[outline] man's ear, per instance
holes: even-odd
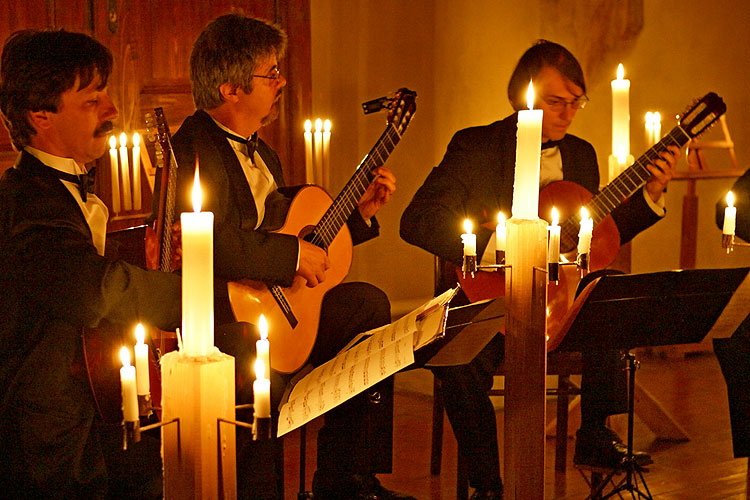
[[[38,111],[27,111],[27,119],[29,123],[37,132],[50,128],[52,124],[50,119],[51,111],[40,110]]]
[[[239,87],[230,83],[224,83],[219,86],[220,95],[225,102],[236,102],[237,98],[237,91]]]

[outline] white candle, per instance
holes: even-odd
[[[319,119],[315,119],[315,129],[313,137],[314,141],[314,170],[316,183],[322,184],[323,180],[323,174],[322,170],[323,166],[322,159],[322,121]]]
[[[464,222],[464,228],[466,232],[461,235],[463,246],[463,256],[476,256],[476,235],[472,233],[472,222],[467,218]]]
[[[254,402],[254,418],[270,418],[270,380],[264,377],[265,370],[265,366],[263,362],[260,358],[257,358],[255,364],[256,379],[253,384]]]
[[[140,211],[142,207],[141,187],[140,158],[140,135],[136,132],[133,136],[133,210]]]
[[[181,213],[182,237],[182,307],[183,315],[182,326],[183,346],[187,356],[205,356],[212,348],[214,344],[213,298],[213,212],[201,212],[201,195],[198,162],[196,158],[195,178],[193,190],[194,213]]]
[[[264,377],[270,379],[270,362],[269,353],[270,347],[268,339],[268,324],[265,317],[262,313],[260,316],[258,325],[260,333],[260,340],[256,341],[256,352],[257,358],[263,362],[265,368]]]
[[[306,120],[304,126],[305,154],[305,163],[306,183],[314,183],[313,156],[312,131],[312,124],[310,120]]]
[[[590,218],[586,209],[582,206],[581,211],[581,224],[579,232],[578,253],[581,255],[589,253],[591,244],[593,225],[593,219]]]
[[[611,81],[612,95],[612,154],[617,157],[622,156],[626,157],[630,154],[629,143],[629,92],[630,84],[629,80],[623,79],[624,75],[624,68],[620,63],[617,70],[617,79]]]
[[[551,216],[552,220],[550,226],[548,226],[549,234],[548,259],[548,263],[559,263],[560,237],[559,215],[555,207],[553,207]]]
[[[120,204],[120,195],[119,172],[119,166],[116,145],[116,138],[113,134],[109,139],[110,149],[111,180],[112,192],[112,209],[114,214],[119,213],[121,209]]]
[[[728,235],[734,235],[736,226],[736,207],[733,206],[734,198],[733,194],[730,190],[726,195],[727,205],[725,209],[723,227],[723,234]]]
[[[322,138],[322,160],[323,182],[323,187],[327,189],[329,188],[330,169],[330,149],[331,127],[331,122],[327,118],[324,123]]]
[[[144,343],[145,333],[143,325],[139,323],[136,327],[135,334],[137,342],[134,348],[135,355],[136,382],[138,395],[147,395],[150,391],[149,369],[148,360],[148,346]]]
[[[119,151],[120,155],[123,193],[123,206],[125,211],[132,210],[132,203],[130,183],[130,174],[126,134],[123,132],[120,136],[120,147]]]
[[[533,82],[530,82],[527,96],[528,110],[519,111],[518,116],[515,174],[512,208],[512,217],[522,219],[538,219],[539,178],[540,166],[541,134],[543,110],[533,110],[534,96]]]
[[[136,389],[136,374],[135,367],[130,365],[130,354],[127,348],[123,346],[120,353],[123,366],[120,370],[120,374],[122,401],[123,420],[128,421],[137,421],[139,418],[139,414]]]
[[[646,112],[645,125],[647,146],[650,147],[656,144],[661,139],[661,117],[659,112]]]
[[[498,212],[497,220],[498,222],[495,232],[496,242],[496,250],[501,251],[505,251],[506,247],[506,218],[502,212]]]

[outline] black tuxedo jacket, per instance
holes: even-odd
[[[92,431],[95,410],[82,358],[81,333],[83,326],[95,326],[103,319],[130,327],[139,321],[170,330],[180,324],[181,297],[179,276],[145,270],[97,255],[87,223],[76,201],[57,176],[29,153],[23,152],[16,166],[5,172],[0,182],[0,459],[5,472],[3,481],[17,481],[6,486],[12,490],[21,484],[32,497],[71,497],[106,485],[101,451]]]
[[[178,211],[192,211],[191,193],[194,180],[196,154],[199,160],[199,172],[203,198],[203,210],[214,212],[214,271],[216,276],[228,280],[251,279],[287,286],[291,284],[296,271],[298,244],[295,236],[270,232],[282,225],[287,215],[290,199],[277,189],[266,199],[266,214],[262,225],[256,230],[258,215],[253,195],[236,154],[228,142],[225,134],[205,111],[200,110],[186,119],[173,138],[173,146],[178,164]],[[347,222],[355,245],[378,235],[379,227],[375,218],[371,219],[372,227],[368,227],[356,209]],[[264,141],[259,140],[258,151],[281,189],[285,186],[282,170],[278,156]]]
[[[507,215],[511,213],[515,166],[517,113],[489,125],[464,129],[454,135],[440,164],[433,169],[406,209],[401,218],[400,233],[404,240],[459,265],[462,259],[462,245],[460,237],[463,220],[467,218],[480,223],[494,221],[498,211],[502,211]],[[563,167],[563,179],[577,183],[593,193],[598,192],[599,174],[595,151],[588,142],[568,134],[559,143]],[[629,241],[639,232],[656,222],[660,218],[650,209],[640,190],[612,213],[620,233],[622,243]],[[480,227],[477,231],[477,254],[482,255],[494,231]]]

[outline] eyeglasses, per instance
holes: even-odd
[[[582,95],[571,101],[555,97],[543,97],[542,99],[552,111],[559,112],[564,111],[569,104],[573,110],[583,109],[586,105],[589,99],[586,95]]]
[[[280,71],[278,67],[275,66],[270,70],[271,74],[269,75],[256,75],[254,74],[250,76],[260,78],[278,81],[281,77]]]

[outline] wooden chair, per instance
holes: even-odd
[[[566,471],[568,427],[568,409],[571,397],[580,394],[580,388],[570,380],[570,375],[578,375],[582,373],[581,353],[559,352],[550,352],[547,361],[547,374],[558,376],[558,384],[556,388],[547,388],[547,395],[557,395],[555,463],[555,470]],[[430,470],[432,475],[440,475],[441,468],[444,409],[439,379],[433,378],[433,404],[431,458]],[[456,285],[456,281],[453,267],[440,258],[436,257],[434,272],[435,296]],[[464,458],[459,453],[457,464],[457,500],[464,500],[468,498],[468,469]],[[497,367],[494,376],[505,376],[504,362]],[[504,396],[504,389],[491,389],[489,396]]]

